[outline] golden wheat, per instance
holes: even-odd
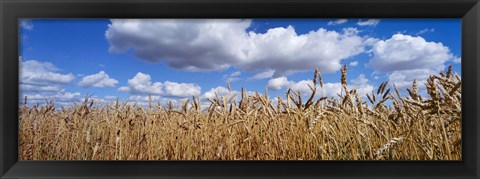
[[[342,94],[335,98],[329,98],[317,95],[317,85],[324,86],[320,72],[316,68],[310,93],[305,103],[301,93],[291,89],[287,91],[285,101],[279,96],[277,104],[273,103],[266,89],[264,94],[248,95],[243,87],[238,103],[235,95],[227,96],[214,95],[208,107],[203,107],[200,98],[195,97],[178,104],[170,102],[165,106],[153,102],[150,95],[147,109],[125,102],[99,103],[87,98],[83,103],[57,109],[53,101],[46,101],[45,105],[27,105],[27,97],[19,110],[19,152],[21,160],[300,160],[460,160],[462,156],[461,141],[461,81],[459,76],[453,73],[451,68],[446,72],[431,76],[426,83],[427,96],[421,96],[417,81],[413,81],[412,88],[407,89],[409,96],[402,97],[394,85],[395,95],[391,94],[387,82],[382,83],[377,89],[366,96],[370,103],[363,102],[357,90],[349,88],[346,80],[347,66],[343,66],[341,73]],[[232,91],[228,82],[228,89]]]

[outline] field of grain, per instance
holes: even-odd
[[[248,95],[243,89],[240,97],[228,96],[218,96],[210,100],[209,106],[202,106],[200,98],[193,97],[181,104],[158,104],[153,101],[146,107],[138,107],[133,104],[119,101],[104,104],[88,99],[82,104],[59,108],[49,101],[44,105],[27,105],[27,98],[19,110],[19,152],[20,160],[460,160],[462,156],[461,139],[461,79],[458,74],[454,74],[451,67],[445,72],[430,77],[425,84],[414,83],[405,92],[409,96],[402,96],[396,87],[385,82],[364,98],[360,97],[356,89],[350,89],[347,83],[347,67],[343,66],[341,80],[343,88],[342,93],[335,98],[317,97],[317,86],[323,86],[322,77],[316,69],[309,99],[303,98],[298,92],[289,89],[284,96],[287,100],[278,97],[278,102],[274,103],[266,90],[263,94]],[[420,85],[425,85],[427,95],[422,96],[418,91]]]

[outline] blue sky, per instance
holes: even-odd
[[[320,95],[333,96],[340,91],[340,65],[348,64],[348,83],[362,93],[369,92],[385,80],[395,83],[401,90],[410,86],[414,78],[423,83],[429,75],[452,65],[457,73],[461,73],[461,19],[247,19],[217,20],[153,20],[67,19],[25,19],[20,22],[20,101],[26,95],[31,102],[43,102],[45,98],[57,100],[57,104],[66,105],[81,101],[89,93],[99,100],[110,101],[116,97],[144,103],[150,93],[156,101],[180,100],[193,95],[206,99],[216,92],[220,95],[230,95],[239,91],[243,85],[249,92],[263,92],[267,86],[270,96],[283,96],[288,87],[307,95],[314,69],[318,67],[323,76],[325,84]],[[226,90],[226,80],[231,82],[233,93]]]

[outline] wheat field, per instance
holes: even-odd
[[[324,86],[319,70],[315,71],[309,97],[302,99],[302,95],[290,88],[285,94],[285,100],[280,96],[275,104],[266,90],[263,94],[247,94],[244,88],[238,98],[234,96],[217,96],[209,100],[209,105],[205,106],[197,96],[179,104],[158,104],[151,100],[147,107],[139,107],[131,103],[116,101],[108,103],[101,103],[88,98],[82,103],[67,107],[57,108],[52,100],[43,105],[27,105],[27,98],[19,109],[19,160],[26,160],[462,160],[461,137],[461,79],[458,74],[452,72],[452,67],[436,75],[431,75],[425,84],[418,84],[416,80],[405,92],[409,96],[402,96],[395,86],[385,82],[365,97],[361,97],[356,89],[350,89],[347,83],[347,66],[343,66],[341,75],[342,93],[333,98],[318,96],[317,86]],[[426,85],[426,96],[419,93],[419,85]]]

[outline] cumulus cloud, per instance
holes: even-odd
[[[268,83],[267,87],[270,89],[275,90],[279,90],[283,88],[285,88],[291,86],[293,82],[289,81],[288,80],[285,76],[280,77],[274,78],[269,80]]]
[[[365,95],[370,93],[374,89],[373,87],[374,86],[370,84],[368,79],[366,78],[364,74],[360,74],[357,78],[351,80],[351,86],[356,89],[357,89],[358,94],[363,97],[367,96]]]
[[[457,64],[460,63],[461,63],[461,57],[455,57],[454,59],[453,57],[453,62]]]
[[[42,62],[34,60],[30,60],[24,61],[20,58],[20,84],[38,85],[47,86],[53,84],[65,84],[69,83],[75,79],[74,75],[70,73],[68,74],[62,74],[57,71],[61,71],[51,63],[47,62]]]
[[[366,39],[364,43],[366,46],[371,46],[380,40],[380,39],[375,38],[371,37],[363,37]],[[368,51],[366,52],[369,52],[371,51],[371,49]]]
[[[195,96],[200,95],[201,87],[196,84],[190,83],[180,83],[168,81],[163,82],[152,82],[150,75],[138,72],[134,78],[128,80],[128,86],[123,86],[117,89],[123,92],[128,92],[132,94],[147,94],[167,96],[176,97],[182,97]]]
[[[72,74],[65,74],[59,73],[60,69],[53,65],[52,63],[33,60],[28,60],[24,61],[20,56],[19,58],[20,73],[19,76],[19,88],[20,90],[19,99],[22,103],[24,97],[27,96],[28,102],[31,103],[44,103],[45,99],[49,100],[54,99],[60,103],[65,104],[71,101],[75,101],[74,97],[80,95],[79,93],[75,93],[65,92],[62,86],[69,83],[75,79],[75,76]]]
[[[372,48],[373,57],[368,64],[378,72],[384,72],[391,83],[389,84],[394,84],[401,90],[411,86],[414,80],[417,80],[421,91],[425,92],[424,85],[423,85],[431,74],[435,74],[445,68],[445,62],[451,62],[455,63],[461,60],[451,53],[449,48],[438,42],[429,42],[419,36],[415,37],[401,34],[395,34],[390,39],[377,41]]]
[[[280,76],[299,71],[307,71],[316,67],[324,73],[335,72],[341,68],[341,60],[357,55],[365,51],[364,46],[364,39],[358,35],[358,30],[354,28],[346,28],[341,32],[331,31],[321,28],[315,31],[310,31],[308,34],[298,35],[292,25],[285,28],[277,28],[269,29],[265,34],[258,34],[253,32],[249,32],[250,41],[254,44],[249,51],[247,58],[241,65],[241,68],[248,70],[275,70],[274,76]]]
[[[309,85],[313,87],[314,87],[313,82],[312,80],[302,80],[298,82],[293,82],[293,80],[290,84],[292,85],[289,87],[296,91],[301,93],[301,95],[310,95],[312,92],[310,88],[309,89]],[[317,86],[318,88],[320,87],[318,86]]]
[[[121,87],[120,87],[116,90],[123,92],[130,92],[130,88],[127,86],[123,86]],[[136,92],[131,92],[134,93]]]
[[[279,78],[274,78],[268,81],[268,88],[272,90],[275,90],[286,89],[290,88],[298,92],[303,96],[307,96],[311,94],[312,92],[309,87],[308,85],[312,86],[313,88],[313,81],[311,80],[302,80],[297,82],[293,81],[289,81],[286,77],[277,77]],[[339,83],[324,83],[323,88],[321,88],[319,84],[316,86],[318,90],[317,96],[322,96],[333,97],[340,93],[342,89],[342,85]]]
[[[70,73],[66,74],[60,73],[61,70],[51,63],[47,62],[43,62],[35,60],[24,60],[19,56],[20,75],[19,73],[19,86],[20,90],[19,95],[19,101],[23,103],[23,100],[26,95],[29,104],[37,103],[44,104],[46,100],[54,100],[57,105],[69,105],[75,102],[79,102],[81,94],[77,92],[67,92],[62,86],[71,83],[75,79],[74,75]]]
[[[115,87],[118,83],[118,81],[114,79],[109,77],[110,76],[103,71],[100,71],[99,73],[86,76],[78,83],[79,86],[86,87],[96,87],[100,88],[105,87]]]
[[[359,62],[357,61],[352,61],[354,62],[350,62],[349,65],[353,67],[358,65]]]
[[[165,82],[164,83],[164,88],[165,92],[164,96],[184,97],[195,96],[196,96],[200,95],[201,91],[201,87],[199,85],[191,83],[179,83],[167,81]]]
[[[365,21],[359,20],[357,23],[357,25],[362,26],[375,26],[381,21],[378,19],[369,19]]]
[[[290,88],[298,92],[303,96],[309,96],[312,92],[309,86],[314,87],[314,84],[312,80],[302,80],[297,82],[293,81],[289,81],[286,77],[280,77],[278,78],[274,78],[268,81],[268,85],[269,89],[275,90],[286,89]],[[351,80],[351,84],[348,86],[352,89],[357,89],[359,95],[365,98],[365,94],[372,91],[373,87],[366,78],[364,74],[360,74],[356,79]],[[342,93],[342,87],[341,83],[332,83],[324,83],[322,88],[318,83],[316,87],[317,88],[317,92],[316,96],[336,97],[337,95]]]
[[[318,88],[320,89],[320,93],[318,93],[323,95],[321,96],[332,97],[337,97],[337,94],[341,94],[343,89],[341,83],[325,83],[323,87],[324,88]]]
[[[246,32],[251,25],[251,20],[174,20],[170,19],[150,20],[113,19],[105,35],[110,44],[110,52],[117,53],[125,52],[130,49],[134,55],[143,60],[151,63],[155,62],[164,61],[171,67],[178,69],[192,71],[217,71],[224,70],[232,66],[249,71],[257,71],[274,70],[277,77],[285,74],[309,70],[317,66],[324,73],[333,72],[340,69],[341,60],[351,57],[363,52],[365,39],[359,36],[357,30],[353,28],[347,28],[340,32],[327,30],[322,28],[299,36],[293,26],[268,29],[266,33]]]
[[[333,21],[329,21],[327,25],[331,26],[332,25],[338,25],[343,24],[349,21],[346,19],[340,19]]]
[[[222,86],[218,86],[214,88],[212,88],[201,96],[200,97],[203,107],[205,107],[209,105],[210,103],[211,102],[206,99],[212,99],[216,97],[215,95],[216,93],[218,97],[221,98],[224,96],[225,96],[228,98],[232,97],[236,100],[239,101],[241,98],[241,92],[236,90],[229,91],[228,89]],[[246,94],[250,96],[256,94],[256,92],[247,90],[246,93]]]
[[[398,34],[394,34],[390,39],[377,41],[372,48],[373,57],[369,63],[376,71],[385,72],[391,72],[400,70],[423,69],[442,69],[445,62],[453,58],[453,56],[450,52],[449,48],[440,43],[434,42],[428,42],[420,36],[414,37],[408,35]]]
[[[237,71],[230,74],[230,76],[233,76],[231,77],[236,76],[242,75],[241,74],[241,72],[239,71]]]
[[[218,86],[218,87],[210,89],[210,90],[204,93],[204,95],[202,95],[202,99],[210,99],[215,98],[215,92],[219,97],[226,96],[231,96],[236,94],[238,98],[239,91],[230,91],[226,88],[221,86]]]
[[[275,71],[273,70],[269,70],[267,71],[255,74],[253,77],[247,78],[250,80],[257,80],[270,78],[274,75]]]
[[[219,20],[215,19],[207,20],[191,20],[157,19],[144,20],[134,19],[117,19],[112,21],[105,35],[110,44],[110,52],[123,52],[129,49],[133,49],[136,56],[146,61],[151,62],[166,61],[169,66],[179,69],[194,71],[203,71],[222,70],[227,68],[240,59],[237,59],[245,55],[240,47],[247,43],[245,30],[250,26],[251,20]]]
[[[151,104],[150,103],[149,99],[151,98],[152,105],[156,105],[158,104],[166,106],[169,102],[172,102],[174,105],[174,107],[178,107],[179,103],[186,101],[189,98],[171,98],[155,95],[149,95],[151,96],[145,95],[146,96],[138,95],[133,95],[128,98],[128,99],[131,105],[133,103],[135,104],[143,107],[147,107]]]
[[[43,100],[41,101],[48,99],[46,100],[50,100],[54,99],[54,101],[66,102],[73,101],[78,101],[79,97],[81,96],[80,93],[76,92],[76,93],[67,92],[65,93],[55,93],[50,95],[34,94],[27,94],[28,100],[38,101]]]
[[[150,75],[139,72],[133,77],[133,78],[128,80],[128,86],[124,86],[117,89],[120,91],[125,92],[129,92],[133,94],[149,94],[158,95],[163,94],[163,83],[159,82],[152,83]]]
[[[37,92],[21,93],[19,97],[21,98],[19,100],[21,104],[23,104],[23,100],[26,95],[27,99],[27,103],[30,105],[35,104],[44,104],[46,99],[47,100],[53,100],[56,105],[65,106],[71,105],[75,103],[81,102],[82,96],[80,93],[76,92],[70,92],[60,91],[58,92]]]
[[[324,83],[323,88],[318,85],[316,86],[318,90],[317,92],[318,92],[316,96],[335,97],[342,92],[342,85],[339,83]],[[313,81],[311,80],[303,80],[301,81],[292,83],[292,84],[291,88],[296,91],[301,93],[301,95],[306,96],[310,96],[312,92],[308,86],[308,84],[313,87]]]
[[[391,83],[391,84],[395,84],[398,88],[404,89],[408,87],[411,87],[414,80],[417,80],[417,82],[421,88],[426,87],[422,84],[426,83],[427,80],[430,75],[436,73],[435,71],[427,69],[414,69],[412,70],[405,70],[397,71],[393,72],[388,75],[388,78]]]
[[[128,99],[132,101],[136,101],[147,102],[151,99],[153,101],[158,101],[163,98],[162,97],[157,95],[153,95],[147,96],[149,95],[144,96],[138,95],[132,95],[134,96],[130,96]]]

